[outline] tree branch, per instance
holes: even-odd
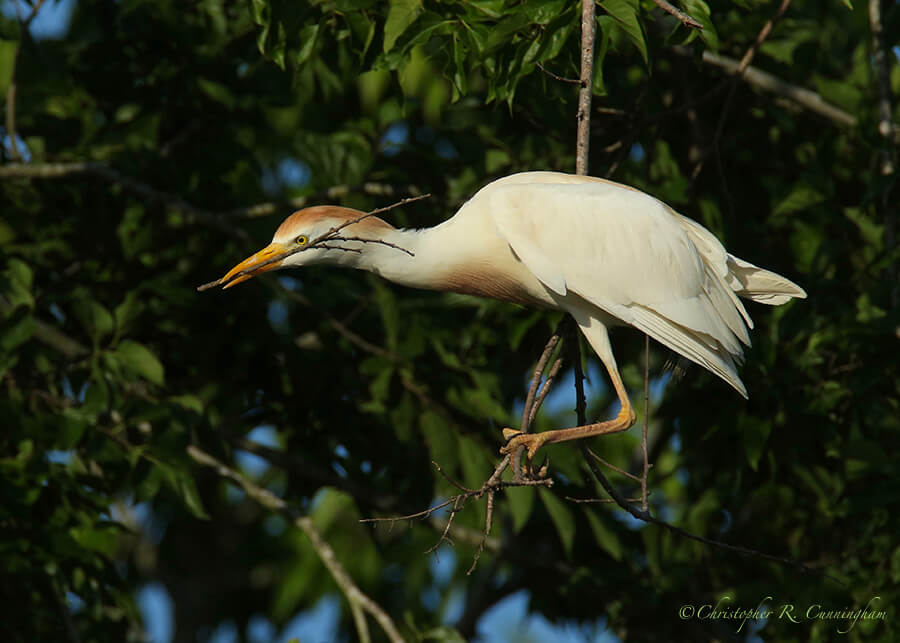
[[[577,119],[576,164],[576,174],[583,175],[588,174],[588,169],[590,134],[590,120],[593,86],[594,42],[595,36],[595,0],[582,0],[581,41],[581,63],[580,86]]]
[[[828,102],[815,92],[787,82],[769,73],[750,65],[743,71],[742,80],[759,89],[784,97],[801,107],[826,118],[839,125],[852,128],[857,127],[858,119],[853,115]],[[702,60],[705,64],[721,69],[730,74],[735,74],[740,64],[738,60],[705,50],[702,55]],[[678,46],[671,48],[674,53],[687,57],[693,56],[692,51],[685,47]],[[900,132],[895,125],[893,131],[895,137],[900,137]]]
[[[376,620],[392,643],[404,643],[404,640],[390,616],[368,596],[361,591],[338,560],[334,551],[321,535],[310,517],[302,515],[284,501],[267,490],[248,480],[241,474],[194,445],[190,445],[187,449],[189,456],[200,464],[214,469],[218,475],[243,489],[246,494],[268,510],[281,514],[306,534],[318,556],[343,592],[349,604],[360,640],[368,642],[370,638],[364,612],[368,612]]]
[[[655,4],[666,12],[675,17],[686,26],[692,28],[699,30],[703,29],[702,25],[694,19],[665,0],[653,0]]]
[[[790,4],[791,0],[782,0],[781,4],[772,17],[764,25],[753,42],[743,56],[734,72],[734,76],[742,76],[752,61],[762,43],[767,39],[776,23],[782,18]]]
[[[879,205],[884,221],[884,248],[889,252],[896,248],[897,240],[897,205],[891,200],[891,194],[895,185],[894,175],[896,171],[897,160],[896,139],[891,134],[896,131],[892,121],[890,66],[891,62],[885,44],[881,13],[881,0],[869,0],[868,7],[869,21],[872,34],[872,60],[878,87],[878,131],[883,140],[879,156],[879,174],[887,179],[881,192]],[[888,280],[891,284],[890,297],[892,308],[896,310],[900,304],[900,289],[896,259],[891,259],[887,272]]]

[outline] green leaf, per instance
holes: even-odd
[[[382,320],[386,337],[387,348],[392,351],[396,351],[398,339],[399,327],[399,312],[395,295],[392,290],[379,280],[372,280],[375,293],[375,298]]]
[[[203,519],[209,519],[210,517],[204,510],[195,481],[189,471],[175,470],[173,468],[170,483],[182,499],[188,509],[196,518]]]
[[[439,626],[426,631],[421,634],[421,640],[426,640],[437,641],[445,643],[465,643],[465,639],[461,636],[459,632],[448,626]]]
[[[228,87],[221,83],[202,77],[197,77],[196,81],[201,91],[213,101],[220,104],[230,111],[236,107],[236,99]]]
[[[160,385],[164,383],[164,369],[162,364],[151,351],[141,344],[127,339],[120,343],[113,353],[118,362],[127,370],[151,382]]]
[[[800,211],[805,210],[821,203],[825,200],[825,196],[818,190],[807,184],[799,184],[779,203],[772,210],[772,217],[782,217]]]
[[[73,312],[90,338],[97,344],[106,336],[112,332],[114,324],[112,316],[108,310],[82,291],[73,305]]]
[[[616,20],[617,25],[622,28],[641,54],[646,65],[649,61],[646,40],[638,15],[639,8],[637,0],[606,0],[599,6]]]
[[[16,258],[12,258],[8,261],[6,270],[0,276],[0,291],[5,297],[8,304],[14,309],[23,306],[30,308],[34,308],[34,300],[31,291],[33,276],[31,268],[24,262]]]
[[[509,487],[505,492],[509,505],[510,511],[513,517],[513,529],[517,534],[527,523],[534,506],[534,500],[536,495],[533,487]]]
[[[568,3],[567,0],[529,0],[520,7],[519,11],[527,15],[531,23],[542,25],[546,25],[560,15],[565,9]]]
[[[300,39],[301,45],[297,52],[295,59],[297,64],[301,65],[308,61],[313,53],[320,29],[320,24],[312,24],[304,26],[300,33]]]
[[[841,0],[842,2],[848,9],[853,10],[853,6],[851,0]]]
[[[0,95],[5,96],[14,76],[16,53],[18,45],[18,41],[10,40],[0,40]]]
[[[719,46],[719,40],[717,32],[712,22],[710,9],[708,4],[703,0],[683,0],[682,7],[685,13],[702,25],[703,29],[699,31],[699,36],[710,49],[714,51],[718,50]],[[690,35],[688,42],[698,35],[697,29],[690,29]]]
[[[448,474],[452,474],[457,471],[459,460],[459,452],[456,431],[439,415],[435,411],[425,410],[419,420],[419,426],[422,433],[431,458],[435,462]],[[442,479],[438,479],[438,484],[442,483]]]
[[[119,532],[112,527],[92,526],[71,527],[69,533],[72,537],[82,548],[93,551],[109,555],[114,554],[119,538]]]
[[[115,322],[116,331],[120,335],[128,330],[139,315],[142,308],[142,299],[138,292],[132,290],[127,293],[124,300],[115,308],[113,314]]]
[[[548,489],[543,486],[538,489],[541,499],[547,510],[556,528],[561,541],[567,554],[571,554],[575,533],[575,523],[573,515],[569,507],[558,498]]]
[[[392,49],[397,40],[416,19],[422,11],[422,0],[391,0],[390,7],[384,29],[384,42],[383,51],[386,53]]]
[[[32,337],[34,331],[35,325],[34,319],[28,311],[24,309],[20,309],[11,318],[3,320],[0,324],[0,353],[9,353]]]
[[[459,440],[460,456],[464,479],[464,483],[471,488],[478,488],[490,475],[493,467],[491,458],[486,449],[480,442],[467,436],[461,436]]]
[[[600,38],[599,46],[595,46],[595,53],[594,74],[592,86],[593,95],[604,96],[608,94],[605,86],[603,70],[603,63],[609,48],[610,35],[615,25],[614,19],[609,16],[599,16],[597,21]]]
[[[596,541],[601,547],[609,553],[611,557],[618,561],[622,560],[624,549],[622,544],[616,533],[609,529],[595,510],[586,506],[584,510]]]

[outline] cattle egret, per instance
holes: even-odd
[[[569,312],[606,368],[622,407],[616,418],[584,426],[526,434],[506,428],[507,443],[500,452],[511,453],[524,446],[530,459],[541,445],[627,430],[636,418],[617,366],[606,329],[614,325],[630,325],[719,376],[746,398],[747,392],[736,371],[753,324],[739,297],[775,306],[807,294],[790,280],[729,254],[712,233],[655,198],[633,188],[602,179],[551,172],[525,172],[502,178],[483,187],[448,220],[430,229],[397,229],[382,219],[351,209],[333,206],[310,207],[291,214],[278,228],[270,245],[238,264],[218,282],[228,288],[265,271],[314,264],[331,264],[368,270],[400,285],[481,296],[531,306]]]

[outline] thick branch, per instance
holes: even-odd
[[[595,27],[595,0],[582,0],[581,64],[580,85],[577,121],[576,165],[576,174],[586,175],[588,171],[591,105],[592,101]]]
[[[219,476],[242,488],[247,495],[269,510],[281,514],[292,522],[307,535],[314,549],[348,600],[361,642],[370,640],[363,612],[368,612],[379,624],[392,643],[403,643],[404,641],[392,619],[377,603],[360,590],[338,560],[334,551],[321,535],[309,517],[302,515],[284,501],[267,490],[258,486],[201,449],[191,445],[187,450],[189,455],[200,464],[214,469]]]

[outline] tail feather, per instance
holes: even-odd
[[[758,267],[753,264],[729,254],[727,258],[729,285],[738,295],[760,303],[771,305],[779,305],[785,303],[793,298],[806,298],[807,294],[801,287],[788,279],[778,274]]]

